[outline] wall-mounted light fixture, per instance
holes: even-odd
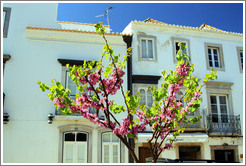
[[[9,117],[8,113],[4,113],[3,116],[3,124],[7,124],[9,121]]]
[[[55,116],[51,113],[49,113],[48,116],[48,124],[52,124],[53,120]]]

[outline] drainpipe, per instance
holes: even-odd
[[[132,58],[131,55],[128,59],[127,64],[127,90],[131,91],[130,92],[129,95],[132,95]],[[123,40],[127,45],[127,49],[131,47],[132,45],[132,35],[128,36],[130,35],[123,35]],[[130,153],[129,154],[129,163],[134,163],[134,160]],[[131,138],[129,138],[129,143],[132,148],[133,145],[133,139]],[[132,121],[132,116],[130,116],[130,117]],[[129,55],[129,52],[126,53]]]

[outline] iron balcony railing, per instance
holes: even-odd
[[[241,133],[240,115],[225,115],[211,114],[207,116],[207,120],[208,130],[210,133],[233,133],[237,134]]]

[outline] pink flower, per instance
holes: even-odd
[[[180,65],[176,68],[177,75],[184,76],[186,76],[187,75],[190,68],[191,67],[185,64],[182,64]]]
[[[63,99],[59,98],[61,97],[56,97],[53,101],[58,107],[63,108],[66,106],[62,103],[63,101]]]

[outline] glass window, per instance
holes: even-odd
[[[144,59],[148,58],[149,59],[153,59],[154,57],[153,42],[153,40],[151,39],[141,39],[141,57]]]
[[[228,123],[228,111],[227,100],[226,96],[222,95],[211,95],[210,98],[211,108],[212,118],[212,122],[219,123]]]
[[[151,93],[151,91],[146,87],[142,87],[138,89],[141,89],[139,90],[141,97],[139,101],[141,106],[141,104],[145,104],[147,107],[151,107],[153,103],[153,99]]]
[[[107,132],[102,134],[102,163],[119,163],[120,161],[120,141],[118,137],[111,132]]]
[[[209,66],[212,67],[220,68],[220,66],[219,53],[218,48],[208,48],[208,52]]]

